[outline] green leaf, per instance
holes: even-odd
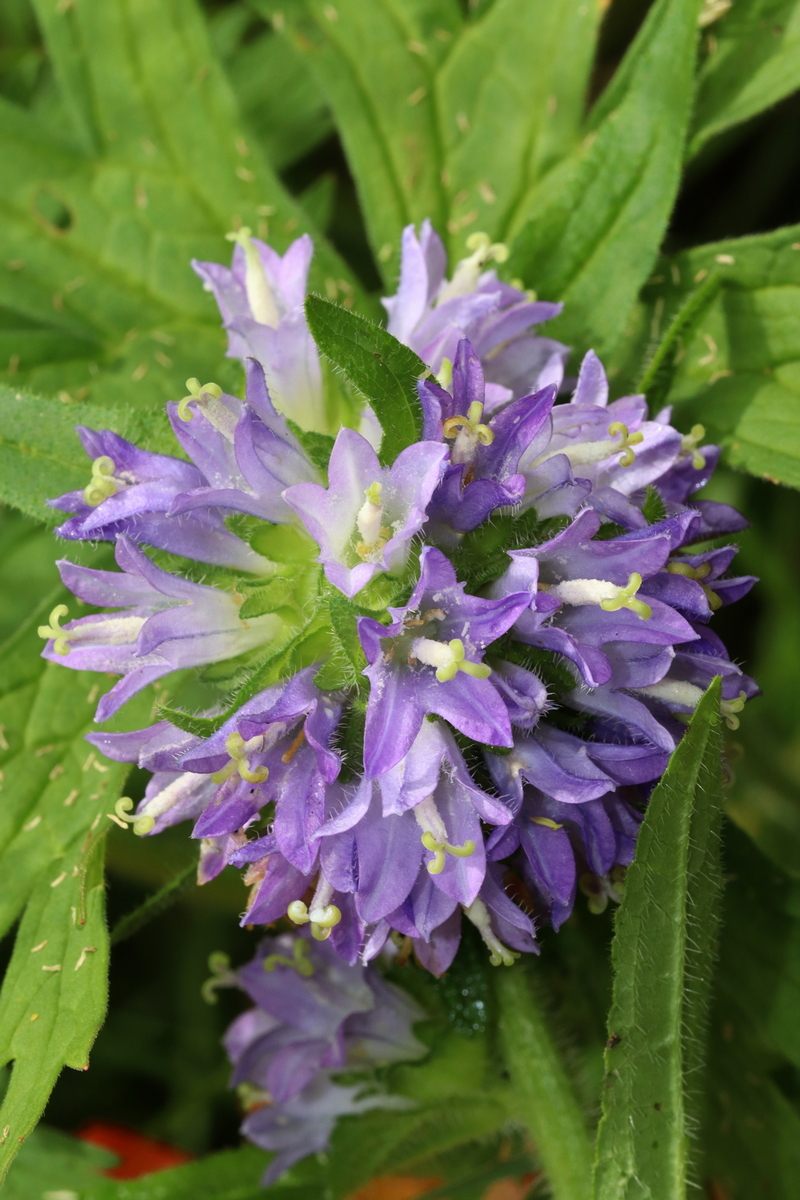
[[[800,87],[800,4],[795,0],[736,0],[724,17],[710,28],[705,40],[705,58],[698,75],[697,94],[689,154],[694,156],[716,135],[762,112]]]
[[[273,169],[282,171],[307,154],[333,131],[331,115],[323,95],[302,55],[297,52],[287,38],[280,37],[270,29],[254,37],[249,36],[226,54],[219,50],[244,119],[259,140]],[[216,15],[216,19],[230,11],[222,9]],[[324,228],[324,221],[315,221],[319,228]],[[210,30],[214,37],[214,23]],[[245,10],[245,19],[251,15]]]
[[[627,874],[624,896],[617,917],[612,954],[615,971],[614,995],[609,1019],[602,1115],[597,1140],[595,1187],[596,1200],[617,1200],[621,1196],[666,1200],[682,1200],[690,1176],[689,1139],[692,1128],[692,1092],[702,1066],[706,1012],[717,925],[717,905],[720,886],[719,841],[721,794],[720,683],[716,679],[700,701],[688,729],[652,795],[637,841],[636,857]]]
[[[33,1128],[64,1065],[83,1070],[88,1069],[88,1055],[104,1017],[107,1003],[108,936],[105,920],[102,843],[90,838],[64,857],[57,868],[48,867],[38,879],[19,928],[12,957],[0,997],[0,1063],[15,1062],[11,1080],[0,1111],[3,1144],[0,1148],[0,1179],[25,1138]]]
[[[117,1157],[105,1149],[69,1136],[59,1130],[41,1125],[24,1141],[3,1188],[3,1200],[38,1200],[43,1196],[80,1196],[95,1183],[101,1170],[116,1165]]]
[[[274,1192],[278,1195],[285,1194],[293,1200],[313,1200],[313,1195],[307,1196],[300,1189],[277,1187],[266,1193],[260,1181],[268,1161],[267,1155],[253,1146],[246,1145],[239,1148],[210,1155],[180,1167],[155,1172],[131,1181],[101,1180],[81,1192],[80,1200],[260,1200]]]
[[[499,0],[479,19],[473,19],[466,27],[438,72],[437,95],[448,191],[451,249],[474,229],[487,231],[494,240],[515,234],[527,218],[533,186],[558,162],[576,148],[579,140],[601,6],[579,0]]]
[[[528,1127],[554,1200],[588,1200],[591,1194],[591,1145],[579,1103],[534,986],[534,974],[526,964],[517,963],[510,968],[499,968],[495,983],[500,1011],[500,1038],[513,1095],[512,1112]]]
[[[723,283],[722,291],[679,341],[679,356],[666,400],[676,406],[675,419],[686,425],[700,421],[706,428],[710,440],[723,443],[730,464],[774,481],[800,488],[800,251],[800,225],[768,234],[705,245],[660,262],[656,274],[644,294],[643,321],[658,325],[659,314],[679,312],[693,288],[718,271]]]
[[[75,432],[75,425],[86,424],[95,428],[113,428],[124,436],[145,440],[145,424],[141,415],[42,398],[0,384],[0,500],[41,521],[53,526],[66,519],[67,514],[47,506],[46,500],[86,486],[91,474],[91,464]]]
[[[285,23],[296,50],[302,53],[332,109],[356,185],[372,249],[390,282],[395,272],[401,231],[407,223],[429,217],[440,231],[446,228],[448,210],[442,174],[443,159],[435,96],[435,70],[461,26],[462,17],[456,0],[408,3],[401,0],[341,0],[334,6],[315,0],[306,0],[301,4],[281,5],[280,28]],[[262,2],[260,10],[268,13],[275,5]]]
[[[304,55],[332,107],[356,183],[372,247],[389,286],[395,278],[401,228],[430,217],[455,258],[469,232],[479,229],[501,238],[526,218],[532,186],[577,144],[601,7],[576,0],[497,0],[493,5],[470,5],[468,21],[453,0],[384,0],[368,5],[351,0],[332,6],[313,0],[289,6],[285,18],[295,49]],[[259,9],[265,13],[276,8],[271,0],[260,0]],[[284,8],[275,24],[283,28]]]
[[[0,701],[2,800],[0,808],[0,935],[7,930],[20,912],[37,880],[45,873],[54,878],[82,841],[95,818],[113,808],[130,766],[106,761],[84,741],[84,734],[93,727],[92,717],[99,697],[110,685],[108,678],[47,663],[38,656],[42,643],[35,630],[63,594],[59,592],[36,609],[22,628],[0,650],[3,667]],[[143,692],[106,726],[118,730],[140,728],[150,720],[151,694]]]
[[[358,609],[344,596],[332,587],[327,590],[325,602],[328,611],[329,621],[328,629],[332,645],[332,656],[315,675],[315,682],[319,688],[334,690],[345,687],[364,687],[361,673],[368,664],[358,636],[356,621]]]
[[[391,334],[366,319],[317,295],[310,295],[306,301],[306,314],[311,332],[320,350],[343,372],[371,403],[384,431],[379,458],[384,465],[391,464],[402,450],[420,438],[422,426],[421,408],[416,388],[417,381],[429,373],[425,365],[412,350],[398,342]]]
[[[565,301],[565,313],[548,327],[548,333],[572,343],[581,351],[591,347],[604,353],[620,339],[640,288],[647,277],[664,234],[679,183],[691,99],[697,32],[698,0],[656,0],[645,21],[605,99],[600,100],[602,120],[586,138],[580,150],[548,174],[532,201],[528,223],[515,241],[510,266],[544,297]]]
[[[652,356],[636,390],[645,394],[651,411],[656,412],[665,401],[674,375],[676,358],[683,342],[689,338],[716,297],[720,287],[720,279],[718,273],[711,273],[681,306]]]
[[[68,112],[80,145],[54,125],[49,115],[0,102],[0,146],[6,171],[0,227],[0,270],[0,361],[10,362],[14,382],[42,392],[65,392],[76,399],[150,410],[179,395],[188,376],[216,379],[231,390],[239,386],[240,368],[224,359],[225,338],[214,305],[189,266],[191,257],[229,262],[230,248],[223,235],[237,223],[246,223],[281,250],[302,231],[315,233],[316,253],[312,268],[319,285],[329,276],[348,281],[357,300],[362,294],[344,263],[316,233],[301,206],[288,195],[241,120],[232,90],[212,49],[195,0],[146,0],[131,6],[120,0],[88,0],[62,10],[56,0],[38,0],[36,8],[60,91],[59,117]]]

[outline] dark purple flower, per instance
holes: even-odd
[[[481,364],[468,340],[463,338],[458,344],[449,391],[430,381],[422,381],[418,387],[425,417],[425,436],[451,441],[450,462],[428,508],[429,528],[444,526],[461,533],[474,529],[498,507],[518,504],[524,494],[526,480],[518,470],[521,457],[532,448],[546,445],[550,435],[549,417],[556,394],[555,385],[512,402],[484,424],[485,385]]]
[[[359,618],[358,632],[369,664],[365,671],[371,686],[364,744],[364,763],[367,776],[380,775],[394,767],[409,750],[427,714],[436,713],[469,737],[487,744],[511,746],[512,738],[508,712],[500,694],[488,678],[492,670],[481,662],[484,649],[505,633],[529,604],[528,592],[518,592],[493,601],[467,595],[448,559],[437,548],[424,547],[420,557],[420,577],[407,606],[388,609],[394,621],[388,627],[371,618]]]

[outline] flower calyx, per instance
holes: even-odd
[[[230,760],[228,764],[219,771],[212,775],[213,781],[221,784],[237,772],[244,781],[251,783],[262,783],[269,777],[269,771],[266,766],[260,766],[251,771],[248,760],[250,754],[263,748],[263,735],[258,735],[246,742],[238,732],[233,731],[225,739],[225,750]]]

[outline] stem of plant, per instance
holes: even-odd
[[[592,1147],[583,1116],[561,1056],[531,982],[528,966],[518,965],[497,971],[496,990],[499,1006],[500,1040],[511,1085],[515,1118],[521,1120],[530,1131],[538,1157],[546,1174],[554,1200],[590,1200],[592,1189]]]

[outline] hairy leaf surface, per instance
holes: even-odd
[[[684,1196],[689,1176],[689,1137],[692,1127],[692,1098],[702,1065],[706,1010],[714,953],[720,883],[719,828],[721,809],[719,682],[715,681],[705,694],[651,799],[638,837],[635,861],[628,871],[613,944],[614,992],[609,1019],[602,1117],[598,1133],[595,1172],[596,1200],[618,1200],[621,1196],[655,1200],[677,1200]]]

